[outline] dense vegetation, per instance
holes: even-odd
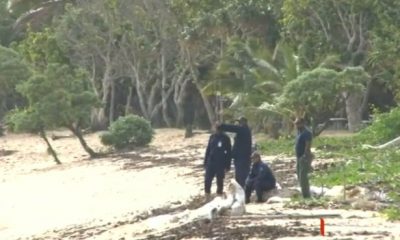
[[[394,105],[398,90],[398,45],[399,2],[390,0],[343,1],[339,0],[319,1],[314,0],[300,1],[257,1],[222,0],[212,1],[152,0],[28,1],[0,0],[0,33],[1,39],[0,59],[10,59],[0,63],[0,119],[4,118],[7,112],[17,107],[25,108],[28,104],[25,97],[15,90],[17,85],[30,80],[29,74],[42,75],[54,64],[67,67],[73,71],[86,72],[87,89],[98,99],[99,105],[92,102],[89,126],[93,129],[104,129],[120,116],[132,113],[142,116],[156,126],[182,126],[185,115],[192,114],[196,126],[205,127],[223,114],[227,118],[237,114],[248,114],[258,129],[269,129],[271,136],[278,136],[273,130],[287,128],[287,124],[276,126],[276,122],[285,122],[297,115],[306,115],[315,127],[326,122],[330,117],[347,117],[350,130],[355,131],[360,128],[362,119],[368,118],[372,104],[383,111]],[[18,71],[14,69],[29,69],[29,71]],[[219,111],[222,104],[226,111]]]
[[[380,144],[400,135],[400,128],[396,125],[399,118],[399,109],[397,108],[389,113],[376,114],[374,123],[370,126],[357,134],[349,136],[322,136],[315,139],[312,146],[316,149],[316,158],[324,164],[324,159],[336,159],[332,164],[324,168],[316,169],[312,175],[312,183],[316,186],[326,186],[328,187],[340,185],[349,186],[366,186],[370,189],[374,189],[387,192],[391,198],[395,200],[393,206],[385,210],[390,218],[395,219],[399,219],[400,181],[400,163],[398,160],[400,157],[400,152],[397,147],[384,149],[366,149],[363,145],[367,143],[371,143]],[[278,140],[270,140],[261,143],[262,150],[267,154],[279,154],[293,155],[294,142],[293,138],[282,138]]]

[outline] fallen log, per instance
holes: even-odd
[[[375,146],[370,145],[366,144],[363,144],[362,147],[366,149],[382,149],[391,147],[395,147],[400,145],[400,137],[398,137],[394,139],[381,145]]]
[[[71,135],[60,135],[52,134],[51,137],[52,140],[55,141],[61,139],[68,138],[72,138],[75,136]]]
[[[177,213],[163,215],[152,217],[132,226],[132,228],[140,230],[143,234],[142,237],[150,235],[160,236],[164,233],[173,229],[175,229],[185,225],[197,222],[205,225],[212,224],[213,220],[221,216],[242,216],[245,212],[245,194],[243,189],[233,178],[228,186],[226,197],[222,197],[218,196],[198,209],[190,210],[186,209],[185,211]]]

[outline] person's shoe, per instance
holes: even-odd
[[[205,193],[205,199],[207,202],[211,200],[211,194],[209,193]]]
[[[266,202],[262,199],[257,199],[256,203],[263,203]]]

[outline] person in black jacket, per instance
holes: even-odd
[[[222,130],[228,132],[232,132],[236,133],[236,134],[232,151],[232,158],[234,159],[235,173],[235,179],[244,189],[245,185],[245,182],[249,172],[251,163],[252,143],[252,138],[251,131],[247,124],[247,119],[243,117],[238,119],[239,125],[235,125],[223,124],[220,125]]]
[[[230,170],[231,160],[231,145],[230,138],[222,131],[221,127],[217,126],[216,127],[215,133],[210,136],[208,144],[206,151],[204,162],[205,171],[205,190],[206,196],[209,196],[213,179],[216,175],[217,181],[217,194],[223,194],[223,181],[225,176],[225,172]]]
[[[249,204],[251,195],[255,189],[257,197],[257,202],[264,202],[262,197],[264,192],[271,191],[269,190],[275,189],[276,185],[276,180],[271,170],[266,163],[262,162],[260,154],[256,152],[252,154],[252,161],[253,163],[251,171],[246,181],[245,194],[245,202]]]

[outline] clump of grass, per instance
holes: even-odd
[[[323,197],[319,198],[313,198],[305,199],[300,196],[301,195],[297,195],[293,197],[292,197],[290,202],[285,203],[285,207],[295,209],[301,208],[302,209],[322,208],[327,208],[329,205],[329,199]]]
[[[267,140],[257,143],[258,144],[260,148],[262,153],[268,155],[278,155],[282,154],[287,155],[293,155],[294,153],[294,146],[295,140],[291,138],[280,138],[276,140],[272,139]]]
[[[386,215],[387,218],[392,221],[399,220],[400,220],[400,208],[399,206],[395,207],[397,206],[392,206],[388,208],[387,208],[382,211],[383,214]]]

